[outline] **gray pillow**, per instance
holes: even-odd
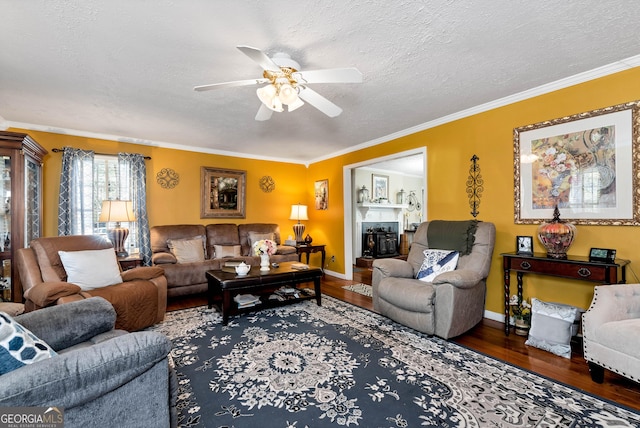
[[[531,328],[529,332],[529,336],[525,344],[539,348],[555,354],[565,358],[571,358],[571,348],[570,343],[573,330],[573,326],[578,310],[578,308],[572,306],[554,303],[544,302],[532,297],[532,309]]]

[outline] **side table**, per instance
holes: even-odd
[[[306,256],[306,263],[309,264],[309,257],[311,253],[321,252],[321,268],[324,276],[324,270],[326,255],[325,249],[325,245],[313,245],[309,244],[305,245],[300,244],[296,246],[296,251],[298,255],[298,260],[301,261],[303,252]]]
[[[626,267],[631,261],[617,258],[614,262],[598,262],[590,261],[588,257],[580,256],[569,256],[565,259],[556,259],[547,257],[545,253],[535,253],[531,255],[526,255],[514,253],[503,253],[504,287],[504,294],[505,304],[504,308],[505,320],[505,335],[509,335],[509,321],[510,309],[509,305],[510,293],[510,272],[515,270],[517,281],[517,295],[522,300],[523,284],[523,274],[528,273],[559,277],[589,282],[595,284],[613,284],[626,282]]]
[[[133,268],[142,266],[142,258],[138,255],[130,255],[126,257],[118,257],[117,259],[123,271],[133,269]]]

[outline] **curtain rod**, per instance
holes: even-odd
[[[115,154],[93,152],[97,155],[118,156]],[[63,152],[63,149],[55,148],[54,149],[53,147],[52,152],[56,153]],[[145,161],[146,160],[150,160],[152,158],[149,156],[144,156]]]

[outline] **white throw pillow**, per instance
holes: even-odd
[[[565,358],[571,358],[571,348],[570,343],[573,330],[573,326],[578,310],[578,308],[567,305],[544,302],[532,297],[532,311],[531,326],[528,338],[525,344],[539,348],[555,354]]]
[[[110,285],[118,284],[123,282],[120,273],[120,269],[117,260],[115,252],[113,248],[98,250],[68,251],[57,251],[67,274],[67,282],[78,285],[82,290],[86,291]]]
[[[455,251],[432,249],[427,249],[423,251],[425,257],[416,278],[425,282],[431,282],[440,274],[446,272],[455,270],[459,257],[459,252]]]
[[[177,263],[184,263],[203,262],[205,259],[204,237],[200,236],[187,239],[176,239],[168,240],[167,243],[170,250],[177,260]]]

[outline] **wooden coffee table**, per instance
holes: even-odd
[[[223,319],[223,325],[227,325],[229,316],[236,313],[251,311],[288,304],[315,298],[319,307],[321,303],[321,278],[323,273],[321,269],[316,267],[310,267],[304,270],[298,270],[291,267],[295,262],[283,262],[276,268],[272,267],[269,271],[263,273],[258,266],[252,266],[248,274],[243,276],[238,275],[229,269],[207,271],[206,275],[208,283],[208,307],[212,308],[216,296],[222,296],[221,310]],[[312,293],[305,293],[301,288],[298,293],[300,297],[291,297],[281,301],[268,298],[276,291],[282,287],[295,288],[300,284],[314,282],[314,288]],[[238,309],[233,297],[239,294],[254,294],[260,296],[260,304],[248,308]]]

